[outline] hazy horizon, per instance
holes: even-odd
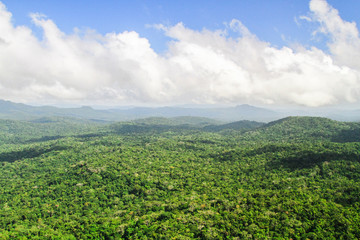
[[[238,103],[228,104],[167,104],[160,104],[156,105],[152,104],[130,104],[108,105],[92,104],[56,103],[55,104],[51,103],[47,104],[45,103],[41,103],[23,102],[13,101],[9,99],[0,99],[0,101],[4,101],[13,103],[18,104],[23,104],[34,107],[45,107],[68,108],[73,108],[90,107],[97,110],[125,109],[138,108],[189,108],[200,109],[223,108],[233,108],[239,106],[248,106],[258,108],[262,108],[270,110],[279,111],[317,111],[321,111],[346,110],[360,110],[359,106],[355,104],[337,105],[324,106],[318,107],[313,107],[292,105],[275,105]]]

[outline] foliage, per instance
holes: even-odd
[[[41,141],[51,140],[73,135],[78,135],[82,133],[88,133],[93,132],[96,128],[98,132],[102,130],[98,129],[100,125],[96,123],[91,121],[69,118],[51,117],[53,118],[42,118],[29,121],[4,120],[0,120],[0,144],[9,143],[17,144],[21,143]]]
[[[346,122],[341,122],[324,118],[316,117],[289,117],[265,124],[262,128],[255,131],[251,131],[241,136],[241,140],[252,141],[281,142],[293,142],[324,141],[347,142],[356,142],[360,141],[360,123]]]
[[[262,123],[254,121],[243,120],[241,121],[233,122],[225,124],[219,125],[212,125],[206,126],[205,125],[204,130],[211,131],[233,130],[241,130],[246,131],[250,130],[255,129],[264,125],[264,123]]]
[[[341,135],[344,131],[357,130],[359,124],[335,122],[318,118],[291,118],[279,121],[245,133],[241,130],[225,129],[219,132],[209,132],[198,126],[171,125],[151,123],[121,123],[107,127],[90,125],[74,131],[72,124],[62,128],[61,121],[48,123],[50,131],[44,131],[44,125],[32,131],[26,129],[28,122],[9,122],[3,125],[2,131],[11,132],[9,125],[16,124],[13,140],[0,144],[0,239],[228,239],[359,239],[360,232],[360,143],[349,133]],[[62,138],[49,139],[37,137],[62,132]],[[158,130],[151,130],[155,126],[163,126]]]

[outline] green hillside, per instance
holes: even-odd
[[[293,142],[316,141],[354,142],[360,141],[360,123],[350,122],[341,122],[325,118],[315,117],[289,117],[287,118],[281,119],[267,124],[260,128],[243,135],[241,138],[248,141],[266,141],[275,142],[273,141],[286,142],[290,141]]]
[[[360,238],[360,143],[357,139],[358,123],[337,122],[322,118],[291,117],[247,130],[235,128],[239,123],[222,126],[220,131],[210,131],[198,120],[181,119],[180,123],[172,119],[148,119],[137,122],[126,122],[107,125],[101,125],[67,119],[43,119],[32,122],[1,121],[0,134],[11,136],[12,141],[0,142],[0,239],[356,239]],[[56,136],[49,139],[43,136]]]
[[[204,130],[210,131],[214,131],[233,130],[237,130],[246,131],[250,130],[255,129],[264,125],[264,123],[262,123],[254,121],[242,120],[243,121],[238,121],[225,124],[217,125],[212,125],[206,126],[205,125]]]
[[[3,120],[0,119],[0,144],[9,143],[16,144],[34,141],[42,141],[59,138],[67,136],[76,135],[83,133],[93,132],[94,130],[101,126],[101,125],[95,122],[90,121],[71,118],[53,117],[48,117],[44,118],[40,118],[29,121]]]

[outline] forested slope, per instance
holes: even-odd
[[[0,239],[195,239],[359,239],[360,232],[360,144],[353,132],[359,130],[359,123],[343,123],[321,118],[292,117],[248,130],[235,130],[230,123],[229,128],[209,132],[199,125],[167,124],[163,118],[160,125],[152,120],[97,127],[78,134],[72,134],[52,140],[44,139],[19,143],[0,144]],[[138,131],[138,129],[150,129],[155,126],[162,126],[161,131],[155,130]],[[124,126],[132,126],[126,131],[118,131]]]
[[[100,128],[101,124],[87,120],[83,120],[72,118],[50,117],[41,118],[30,121],[2,120],[0,118],[0,144],[9,143],[17,144],[34,141],[42,141],[59,138],[67,136],[83,134],[92,132],[97,131],[101,131]]]
[[[360,123],[350,122],[341,122],[319,117],[290,117],[271,122],[258,129],[249,132],[241,136],[241,139],[248,141],[286,142],[288,141],[295,142],[322,141],[347,142],[356,142],[360,141]]]

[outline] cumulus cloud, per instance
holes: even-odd
[[[312,0],[310,3],[310,10],[313,12],[312,21],[320,22],[321,26],[316,33],[326,34],[330,37],[330,41],[328,44],[330,50],[334,58],[335,64],[348,66],[352,68],[360,69],[360,43],[359,32],[355,22],[348,22],[343,20],[340,16],[338,11],[331,6],[324,0]]]
[[[37,38],[27,26],[14,26],[11,14],[0,1],[0,90],[1,98],[24,102],[52,103],[101,104],[143,104],[214,103],[291,104],[309,106],[319,106],[360,101],[360,40],[356,24],[342,20],[337,10],[333,8],[324,0],[311,0],[310,5],[311,15],[299,18],[321,23],[315,34],[326,34],[329,38],[329,54],[314,47],[307,49],[301,46],[295,49],[288,47],[276,48],[258,38],[238,20],[232,20],[222,29],[214,31],[204,29],[200,31],[189,29],[182,22],[172,26],[155,25],[172,39],[165,54],[160,55],[153,50],[148,40],[133,31],[101,35],[91,30],[84,32],[75,31],[71,34],[64,34],[52,20],[41,14],[31,14],[32,22],[43,31],[42,39]],[[229,30],[238,33],[238,38],[228,37]]]

